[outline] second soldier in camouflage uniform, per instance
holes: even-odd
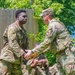
[[[40,54],[37,58],[29,60],[26,65],[27,65],[28,75],[46,75],[50,75],[49,71],[49,67],[47,58],[42,54]],[[26,73],[23,75],[27,75]]]
[[[1,48],[0,62],[0,75],[23,75],[22,72],[21,66],[22,62],[22,58],[23,58],[25,53],[24,50],[27,49],[28,45],[28,39],[26,31],[23,26],[24,22],[25,24],[27,20],[27,15],[25,10],[17,10],[15,15],[16,19],[16,21],[7,27],[3,35],[4,41],[4,45],[2,49]]]
[[[26,69],[25,71],[25,69],[23,70],[24,74],[25,75],[50,75],[49,70],[49,66],[47,58],[43,55],[45,54],[40,54],[37,58],[29,60],[25,65]],[[36,42],[35,47],[39,45],[39,43],[37,43]]]
[[[53,9],[48,8],[48,9],[43,10],[41,15],[43,20],[45,24],[48,24],[48,27],[44,41],[39,45],[33,49],[32,50],[32,51],[29,50],[25,57],[27,58],[30,54],[37,52],[39,54],[43,52],[45,50],[46,51],[51,50],[55,55],[56,53],[56,58],[58,71],[57,75],[75,75],[75,49],[72,44],[72,40],[69,33],[62,22],[55,20],[54,17]]]

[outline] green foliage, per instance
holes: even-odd
[[[47,58],[49,62],[50,67],[51,66],[56,63],[55,59],[56,61],[56,57],[51,51],[45,54],[45,55]]]
[[[73,42],[74,48],[75,46],[75,39],[74,37]]]
[[[25,8],[23,9],[28,8],[30,8],[30,0],[10,0],[10,7],[8,8],[14,8],[12,9],[17,8],[23,8],[21,9]]]
[[[44,39],[47,27],[47,25],[44,25],[42,21],[41,17],[39,17],[39,15],[43,9],[49,8],[49,7],[54,9],[55,13],[55,17],[63,22],[66,26],[71,34],[73,34],[73,33],[75,29],[75,0],[0,0],[0,8],[6,8],[11,9],[9,8],[16,9],[16,8],[19,9],[17,8],[24,9],[29,9],[27,8],[32,9],[36,10],[35,11],[34,15],[36,16],[34,17],[38,19],[39,31],[39,33],[37,34],[33,34],[29,33],[29,37],[32,38],[33,36],[35,40],[41,43]],[[55,63],[55,56],[50,52],[51,53],[47,53],[46,55],[49,61],[50,65],[52,65],[52,63]],[[72,40],[75,41],[75,39]],[[75,42],[74,45],[75,47]],[[71,26],[73,27],[70,27]]]
[[[10,1],[4,0],[0,0],[0,8],[8,8],[9,4],[8,6],[9,2]]]
[[[9,8],[10,10],[10,8],[14,9],[18,8],[22,9],[20,8],[25,9],[29,9],[27,8],[34,9],[35,10],[35,14],[34,12],[36,19],[37,17],[40,21],[42,19],[40,18],[39,15],[43,9],[45,9],[50,7],[54,9],[56,18],[59,19],[63,22],[64,22],[64,23],[66,26],[67,27],[71,25],[74,26],[75,26],[75,20],[74,22],[75,18],[75,1],[73,0],[0,0],[0,7],[3,8]],[[71,34],[73,32],[75,28],[75,27],[74,27],[72,32],[71,31],[70,26],[69,28],[68,30],[69,30]],[[38,23],[40,24],[42,22]]]

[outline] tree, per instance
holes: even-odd
[[[75,12],[74,14],[75,10],[75,0],[0,0],[0,7],[3,8],[10,8],[8,9],[13,8],[11,9],[20,8],[24,9],[22,8],[26,9],[24,8],[28,9],[28,8],[36,10],[35,11],[35,17],[39,19],[40,21],[41,19],[39,16],[39,15],[43,9],[49,8],[50,7],[54,9],[56,18],[59,19],[64,22],[64,23],[68,28],[70,32],[74,31],[75,28],[75,20],[74,22],[75,18]],[[74,26],[74,27],[72,30],[69,26],[71,25]]]

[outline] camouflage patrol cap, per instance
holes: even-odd
[[[41,14],[40,15],[40,16],[47,15],[53,15],[54,13],[54,12],[52,8],[48,8],[44,10],[43,10]]]

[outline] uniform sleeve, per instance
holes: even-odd
[[[14,29],[16,28],[10,27],[8,29],[8,38],[9,46],[12,50],[14,54],[18,57],[22,56],[24,53],[24,52],[20,47],[17,41],[16,31],[18,30]]]
[[[43,53],[46,49],[46,51],[50,49],[49,45],[50,47],[50,45],[53,41],[57,33],[57,28],[56,30],[55,26],[50,26],[47,31],[45,39],[42,43],[33,49],[32,48],[32,52],[38,52],[39,53],[43,51]]]
[[[50,51],[50,46],[49,46],[42,52],[45,53],[47,52]]]

